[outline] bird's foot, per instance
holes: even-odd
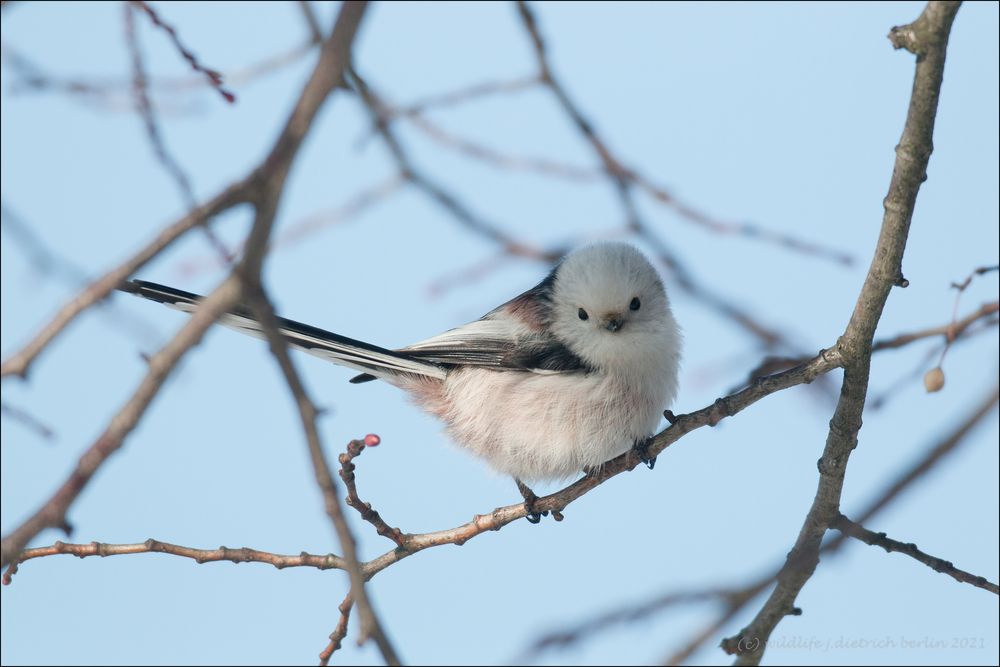
[[[647,466],[651,471],[654,467],[656,462],[656,455],[650,456],[649,452],[649,448],[652,443],[653,439],[651,436],[644,439],[635,441],[633,445],[633,449],[638,454],[639,460]]]
[[[537,495],[526,485],[520,480],[515,478],[518,489],[524,499],[524,506],[527,514],[525,518],[532,524],[538,524],[542,516],[546,516],[549,514],[548,510],[540,512],[535,511],[535,504],[538,499]]]

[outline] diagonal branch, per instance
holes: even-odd
[[[175,28],[161,18],[157,11],[146,2],[139,0],[130,0],[130,4],[143,11],[155,26],[165,32],[176,49],[194,71],[204,76],[210,86],[217,91],[224,100],[231,104],[235,101],[235,95],[223,87],[223,75],[216,70],[204,66],[199,60],[180,40]]]
[[[887,537],[885,533],[877,533],[872,531],[840,514],[831,522],[830,526],[845,535],[859,540],[869,545],[882,547],[887,552],[894,552],[906,554],[936,571],[947,575],[962,583],[966,583],[993,593],[1000,595],[1000,590],[996,584],[988,581],[984,577],[975,575],[955,567],[952,563],[925,553],[912,543],[904,543]]]
[[[884,201],[885,212],[880,235],[869,271],[850,320],[837,346],[843,357],[845,371],[839,400],[832,419],[824,451],[819,463],[820,478],[815,499],[806,517],[799,535],[778,578],[777,586],[756,616],[738,635],[724,640],[721,646],[729,653],[738,653],[737,664],[759,664],[772,631],[785,616],[800,613],[794,605],[796,597],[813,573],[818,563],[822,538],[840,512],[839,507],[848,458],[857,444],[868,385],[874,334],[892,286],[905,284],[901,268],[903,254],[920,185],[926,178],[926,170],[932,149],[933,131],[944,68],[947,40],[960,3],[932,1],[914,23],[891,31],[890,38],[896,48],[903,46],[918,55],[908,115],[899,145],[889,192]]]
[[[350,74],[354,87],[371,118],[374,126],[386,146],[402,177],[449,213],[459,224],[473,232],[499,245],[512,255],[550,262],[555,262],[565,253],[564,249],[546,251],[526,245],[509,234],[499,225],[474,213],[466,204],[415,166],[390,124],[391,108],[356,71],[352,70]]]

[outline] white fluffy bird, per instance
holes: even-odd
[[[599,465],[649,439],[676,394],[682,340],[660,277],[648,260],[633,245],[606,241],[585,247],[566,256],[539,284],[470,323],[398,350],[386,349],[286,319],[279,319],[280,331],[290,345],[343,366],[362,371],[352,382],[382,379],[408,392],[420,407],[443,420],[451,437],[500,471],[527,482],[564,479]],[[131,281],[122,289],[190,313],[202,297],[145,281]],[[221,318],[220,323],[261,338],[261,327],[245,310],[241,310]]]

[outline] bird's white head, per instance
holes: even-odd
[[[640,371],[640,365],[659,366],[657,362],[668,358],[675,367],[679,356],[680,335],[662,282],[656,270],[639,250],[629,244],[618,242],[603,242],[584,247],[568,255],[556,269],[552,288],[550,322],[552,333],[590,366],[607,370],[619,369],[630,375]]]

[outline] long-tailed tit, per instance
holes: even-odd
[[[494,469],[528,482],[566,478],[595,467],[645,441],[653,432],[676,393],[681,339],[664,287],[655,269],[637,249],[625,243],[607,242],[587,246],[566,256],[539,284],[470,323],[398,350],[390,350],[282,318],[278,328],[290,345],[333,362],[362,372],[351,383],[382,379],[406,391],[419,406],[443,420],[452,438],[486,460]],[[200,296],[148,282],[134,281],[124,286],[125,290],[188,312],[195,308]],[[220,323],[262,338],[261,326],[244,309],[221,318]]]

